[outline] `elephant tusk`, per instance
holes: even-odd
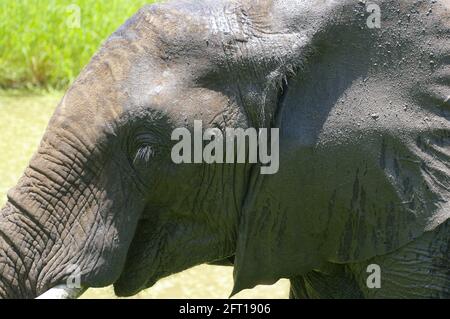
[[[36,298],[37,299],[75,299],[81,296],[87,289],[88,288],[70,288],[65,285],[58,285],[60,286],[55,286]]]

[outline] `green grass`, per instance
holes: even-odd
[[[145,4],[156,2],[152,0],[1,0],[0,5],[0,88],[15,88],[24,89],[45,88],[64,89],[70,84],[88,62],[103,41],[141,7]],[[76,26],[77,18],[76,7],[69,5],[77,5],[80,9],[80,28]]]

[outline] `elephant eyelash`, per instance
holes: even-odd
[[[137,152],[134,159],[134,164],[141,162],[143,162],[148,163],[155,153],[152,147],[153,146],[147,145],[145,146],[140,148]]]

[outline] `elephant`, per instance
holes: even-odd
[[[82,289],[113,285],[117,296],[131,296],[155,284],[159,279],[203,263],[233,263],[234,293],[285,278],[291,281],[291,298],[450,298],[450,54],[450,1],[374,0],[370,2],[354,0],[173,0],[145,6],[109,37],[62,98],[31,161],[15,187],[8,192],[7,202],[0,214],[0,298],[34,298],[66,283],[72,273],[66,269],[76,265]],[[170,134],[179,127],[192,131],[194,120],[221,131],[227,128],[277,128],[279,132],[279,171],[274,174],[260,174],[261,163],[173,163],[170,153],[175,143]]]

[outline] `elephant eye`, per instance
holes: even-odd
[[[150,145],[144,145],[137,150],[134,160],[134,164],[145,163],[151,162],[150,161],[150,160],[155,154],[154,148]]]

